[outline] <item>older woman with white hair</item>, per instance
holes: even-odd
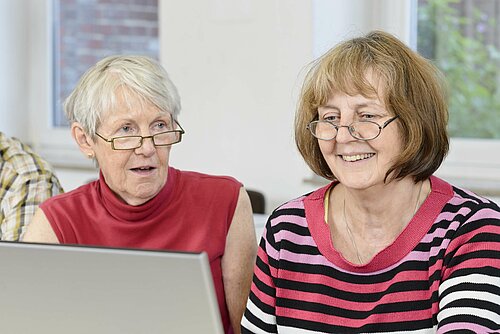
[[[181,141],[184,131],[178,121],[180,99],[176,89],[162,66],[152,59],[144,56],[111,56],[100,61],[86,72],[65,102],[64,108],[71,125],[71,133],[82,152],[89,158],[95,160],[100,170],[99,179],[60,196],[55,196],[41,205],[24,237],[24,241],[147,249],[189,251],[198,252],[204,251],[208,254],[225,333],[240,332],[239,325],[250,287],[257,244],[255,238],[250,200],[241,183],[231,177],[207,175],[179,170],[169,166],[170,147]]]

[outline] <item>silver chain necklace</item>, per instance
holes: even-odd
[[[363,262],[361,258],[360,253],[356,244],[355,239],[351,230],[348,222],[346,217],[345,202],[345,197],[344,195],[343,206],[343,216],[346,228],[350,239],[356,253],[356,254],[359,264],[363,264]]]
[[[360,265],[364,263],[361,256],[358,248],[353,234],[347,219],[346,214],[345,196],[344,194],[343,207],[343,217],[345,224],[345,226],[349,236],[349,238],[354,249],[356,254],[356,256]],[[325,221],[328,226],[328,213],[329,197],[331,188],[329,188],[326,194],[325,199]],[[414,210],[412,217],[416,214],[418,207],[420,197],[423,186],[424,181],[421,181],[421,185],[419,191],[417,195],[416,202]]]

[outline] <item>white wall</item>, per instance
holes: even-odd
[[[293,138],[293,121],[298,88],[301,83],[303,67],[312,60],[312,1],[298,0],[220,0],[188,1],[165,0],[160,2],[160,30],[161,60],[180,92],[183,108],[179,119],[186,132],[183,142],[173,148],[171,164],[179,168],[217,174],[227,174],[236,177],[247,187],[263,191],[268,200],[268,211],[283,202],[311,190],[312,186],[302,182],[309,172],[295,149]]]
[[[28,0],[0,0],[0,130],[10,136],[15,136],[23,140],[29,140],[29,132],[26,130],[29,128],[28,115],[28,101],[27,97],[29,92],[27,85],[29,72],[28,64],[29,50],[28,38],[29,34],[29,21],[26,14],[28,7]]]
[[[412,27],[410,23],[412,0],[351,0],[347,1],[339,0],[313,0],[313,26],[314,56],[318,57],[339,42],[346,39],[356,37],[366,33],[372,30],[383,30],[393,34],[403,41],[409,44],[412,31]]]

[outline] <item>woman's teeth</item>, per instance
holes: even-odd
[[[366,159],[371,157],[375,154],[374,153],[370,153],[368,154],[350,155],[351,156],[343,155],[341,156],[343,160],[349,162],[353,162]]]

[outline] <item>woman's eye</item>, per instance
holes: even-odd
[[[132,129],[130,126],[124,125],[126,126],[122,126],[120,130],[120,132],[125,133],[129,133],[133,130]]]
[[[164,122],[159,122],[155,124],[155,128],[156,130],[160,130],[167,131],[168,127],[166,123]]]
[[[326,115],[328,116],[324,116],[323,119],[323,120],[332,122],[336,122],[338,121],[338,117],[334,115]]]
[[[154,124],[153,129],[153,131],[158,132],[163,132],[171,130],[170,125],[166,122],[161,121],[163,122],[158,122]]]
[[[376,118],[376,116],[372,114],[363,114],[360,116],[361,120],[372,120]]]

